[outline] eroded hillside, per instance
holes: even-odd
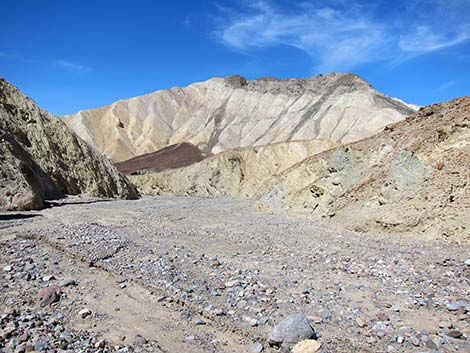
[[[287,211],[329,221],[358,231],[383,230],[393,232],[421,232],[434,236],[469,237],[470,221],[470,96],[427,107],[403,121],[386,127],[383,132],[369,138],[316,154],[312,151],[308,151],[310,157],[296,163],[284,150],[280,153],[286,161],[293,162],[290,166],[286,164],[264,172],[262,161],[271,166],[273,162],[263,158],[256,159],[255,149],[246,149],[241,159],[230,151],[189,167],[164,173],[134,177],[134,181],[144,192],[182,194],[204,196],[221,194],[254,197],[260,200],[259,209],[274,212]],[[302,155],[294,151],[291,156]]]
[[[303,79],[291,79],[283,80],[268,78],[249,81],[240,76],[232,76],[225,79],[215,78],[183,88],[175,88],[159,91],[146,95],[116,102],[106,107],[84,111],[65,117],[65,121],[79,136],[115,162],[121,162],[140,155],[157,151],[167,146],[183,142],[192,143],[206,153],[217,153],[233,148],[264,145],[278,142],[321,139],[344,143],[355,141],[368,136],[382,129],[385,125],[399,121],[415,111],[416,107],[408,105],[377,92],[364,80],[353,74],[334,73]]]

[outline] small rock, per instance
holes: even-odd
[[[225,312],[221,309],[214,309],[213,312],[213,314],[217,316],[221,316],[225,315]]]
[[[280,345],[283,343],[288,343],[294,344],[307,339],[313,338],[316,336],[314,331],[310,324],[310,322],[304,313],[300,312],[300,313],[290,316],[285,319],[275,326],[273,330],[268,336],[268,343],[272,345]]]
[[[402,344],[405,340],[406,339],[402,336],[398,336],[396,339],[396,342],[400,344]]]
[[[315,340],[309,339],[300,342],[295,345],[292,350],[292,353],[315,353],[319,351],[321,347],[321,343]]]
[[[55,276],[53,275],[49,275],[45,276],[42,278],[43,282],[48,282],[55,279]]]
[[[13,269],[13,267],[9,265],[8,265],[4,267],[3,266],[3,271],[6,272],[11,272]]]
[[[38,292],[37,296],[40,301],[41,308],[42,307],[49,306],[54,303],[59,301],[60,299],[61,289],[56,285],[50,285],[49,287],[43,288]]]
[[[357,317],[356,320],[357,325],[362,328],[366,326],[367,324],[364,319],[360,318],[362,317]]]
[[[261,343],[258,343],[254,344],[251,348],[251,352],[254,353],[261,353],[264,349],[264,348]]]
[[[77,282],[73,279],[68,278],[68,279],[61,280],[58,284],[60,287],[64,287],[73,286],[77,285]]]
[[[85,318],[91,315],[91,310],[84,308],[86,309],[83,309],[78,313],[80,317],[84,319]]]
[[[140,335],[136,335],[133,341],[134,344],[140,346],[145,344],[149,341],[147,339]]]
[[[442,328],[451,328],[453,326],[451,322],[447,321],[443,321],[439,322],[439,327]]]
[[[466,260],[465,260],[464,264],[468,266],[470,266],[470,258]]]
[[[461,331],[455,329],[451,329],[447,334],[447,336],[454,338],[459,338],[463,336],[461,335],[463,335]]]
[[[106,340],[100,340],[96,342],[94,346],[98,349],[99,348],[104,348],[106,345]]]
[[[116,283],[119,284],[126,282],[126,278],[124,277],[119,277],[116,279]]]
[[[239,281],[237,280],[232,280],[234,281],[229,281],[225,283],[225,287],[230,288],[238,285],[239,283]]]

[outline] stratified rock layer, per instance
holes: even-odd
[[[137,198],[138,193],[134,186],[114,168],[110,162],[78,137],[58,118],[39,108],[34,102],[5,80],[0,77],[0,209],[25,210],[37,209],[43,206],[43,200],[59,198],[66,194],[85,194],[95,197]]]
[[[250,148],[225,152],[185,168],[144,176],[136,176],[131,178],[143,192],[154,194],[186,194],[198,196],[225,195],[244,196],[260,199],[259,209],[273,212],[294,212],[335,223],[357,231],[421,232],[435,236],[461,237],[470,238],[470,97],[465,97],[423,108],[417,113],[401,122],[387,126],[382,132],[370,138],[335,148],[326,145],[322,150],[286,153],[294,146],[292,142],[258,148]]]
[[[240,76],[231,76],[225,79],[215,78],[183,88],[174,88],[116,102],[106,107],[84,111],[65,117],[66,123],[83,139],[117,163],[144,154],[154,152],[170,145],[185,142],[192,143],[206,153],[217,153],[238,147],[257,146],[280,142],[318,139],[344,143],[351,142],[371,135],[382,129],[386,125],[400,120],[414,112],[416,108],[377,92],[364,80],[353,74],[331,73],[310,78],[281,80],[270,78],[247,80]]]

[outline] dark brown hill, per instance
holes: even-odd
[[[184,142],[166,147],[155,152],[150,153],[135,157],[126,161],[120,162],[115,164],[116,168],[122,173],[127,175],[144,170],[158,172],[165,170],[185,167],[211,156],[212,154],[203,153],[198,147],[190,143]]]

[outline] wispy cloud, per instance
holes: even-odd
[[[446,90],[450,88],[451,87],[455,86],[458,82],[457,80],[451,80],[444,83],[435,89],[434,88],[433,93],[441,92]]]
[[[93,70],[91,67],[83,65],[60,59],[61,60],[57,60],[53,61],[54,65],[65,69],[70,71],[79,72],[89,72]]]
[[[89,66],[79,64],[65,60],[61,59],[53,60],[41,60],[25,57],[22,55],[3,52],[0,52],[0,57],[14,61],[26,64],[31,64],[47,66],[52,66],[60,68],[71,72],[82,73],[89,72],[93,71],[93,68]]]
[[[223,9],[225,20],[215,34],[225,44],[237,50],[248,52],[257,49],[283,45],[295,47],[305,52],[311,57],[317,71],[346,70],[362,64],[381,61],[407,60],[414,57],[460,44],[470,40],[470,27],[465,17],[459,17],[458,12],[464,10],[457,1],[429,0],[411,0],[404,12],[390,13],[385,17],[371,11],[359,2],[352,3],[339,0],[324,2],[316,2],[317,5],[302,3],[288,12],[278,7],[271,1],[259,0],[246,5],[243,10],[238,12]],[[447,20],[452,19],[452,23],[447,23],[436,31],[436,26],[429,25],[436,20],[433,16],[446,12]],[[431,6],[433,10],[424,15],[422,10]]]
[[[414,32],[405,34],[400,37],[399,44],[400,48],[405,52],[415,54],[420,54],[427,53],[453,46],[460,44],[470,39],[470,26],[466,25],[467,26],[462,25],[452,33],[436,33],[428,26],[417,26]]]

